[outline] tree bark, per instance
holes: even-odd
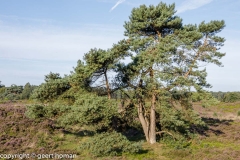
[[[138,116],[144,132],[147,142],[149,142],[149,126],[147,122],[144,117],[143,110],[143,105],[141,101],[139,99],[138,108]]]
[[[106,70],[104,73],[106,84],[107,92],[109,100],[110,98],[111,100],[111,91],[109,85],[107,74]]]
[[[149,138],[149,142],[152,144],[156,143],[156,110],[155,112],[156,108],[156,96],[154,92],[154,88],[153,90],[151,103],[150,116],[150,123]],[[150,77],[153,84],[153,78],[154,74],[152,68],[150,71]]]
[[[156,114],[155,110],[156,108],[155,104],[156,98],[154,94],[152,97],[152,102],[150,116],[150,125],[149,138],[149,142],[152,144],[156,143]]]

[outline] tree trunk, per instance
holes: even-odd
[[[156,107],[155,105],[156,101],[156,97],[153,93],[152,98],[151,108],[150,115],[150,125],[149,138],[149,142],[152,144],[156,143],[156,111],[155,113]]]
[[[143,110],[143,106],[142,102],[139,101],[138,106],[138,116],[144,132],[147,142],[149,142],[149,125],[144,117]]]
[[[106,70],[104,73],[106,84],[107,92],[109,100],[110,98],[111,100],[111,91],[109,86]]]
[[[156,96],[154,92],[154,88],[153,87],[152,92],[151,106],[150,111],[150,116],[145,115],[147,114],[149,114],[144,111],[144,107],[141,98],[139,98],[138,103],[138,116],[144,132],[147,142],[150,142],[148,143],[152,144],[156,143],[156,111],[155,113],[156,107]],[[153,78],[154,76],[152,68],[150,66],[150,74],[151,82],[153,85],[154,81]],[[142,80],[140,80],[139,85],[139,87],[142,87]]]
[[[152,94],[151,106],[150,115],[150,123],[149,138],[149,142],[152,144],[156,143],[156,111],[155,113],[156,107],[156,96],[154,92],[154,87],[152,90],[153,93]],[[150,68],[150,74],[151,82],[153,85],[154,81],[153,79],[154,75],[153,70],[154,69]]]

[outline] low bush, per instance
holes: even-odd
[[[34,105],[27,106],[27,110],[26,110],[25,114],[28,118],[35,119],[44,117],[46,114],[46,112],[44,106],[36,104]]]
[[[105,133],[98,134],[93,137],[87,141],[81,144],[80,149],[82,150],[86,150],[91,154],[94,156],[113,156],[122,155],[122,153],[137,153],[141,151],[142,147],[141,148],[141,143],[134,143],[130,142],[127,138],[120,133],[114,132],[109,133],[105,132]]]
[[[180,135],[175,135],[176,137],[174,138],[168,135],[164,136],[163,140],[162,141],[166,146],[166,147],[177,150],[180,149],[184,149],[188,148],[191,144],[191,141],[190,141],[181,135],[179,134]]]
[[[231,102],[236,102],[236,101],[240,100],[240,93],[238,92],[229,92],[225,94],[223,100],[223,101],[229,103],[227,102],[233,103]]]
[[[237,113],[237,116],[240,116],[240,109]]]

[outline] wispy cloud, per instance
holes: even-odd
[[[54,20],[48,19],[40,19],[34,18],[22,17],[11,15],[0,15],[0,22],[3,21],[1,22],[6,21],[13,21],[18,22],[16,21],[27,22],[39,23],[44,24],[49,24],[54,22]]]
[[[111,8],[109,12],[113,11],[117,6],[127,0],[118,0],[118,2]]]
[[[193,10],[205,5],[213,1],[214,0],[186,0],[180,5],[182,6],[177,7],[177,14],[184,12],[188,10]]]

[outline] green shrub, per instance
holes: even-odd
[[[25,114],[28,118],[35,119],[44,117],[46,115],[46,111],[44,107],[44,106],[36,104],[28,106],[27,105],[27,109],[25,113]]]
[[[240,109],[237,113],[237,116],[240,116]]]
[[[69,90],[70,86],[70,85],[67,78],[64,78],[60,79],[56,79],[50,80],[45,83],[43,83],[34,90],[32,96],[31,94],[31,98],[40,100],[41,101],[53,101],[55,100],[66,91]]]
[[[9,87],[5,87],[1,89],[1,96],[0,94],[1,99],[12,100],[17,100],[21,99],[21,94],[23,90],[23,86],[18,86],[14,84]]]
[[[31,83],[26,83],[22,92],[21,97],[23,99],[29,99],[30,97],[30,96],[35,88],[37,88],[37,86],[31,85],[29,84]]]
[[[239,100],[240,100],[240,93],[238,92],[229,92],[225,94],[223,100],[225,102],[231,102],[229,103],[234,102],[235,102]]]
[[[65,107],[65,111],[59,116],[58,121],[60,125],[65,127],[70,126],[75,124],[91,126],[96,130],[102,130],[106,131],[107,130],[111,130],[112,127],[114,127],[113,120],[118,117],[116,116],[118,115],[117,108],[117,103],[113,100],[108,100],[108,98],[104,97],[100,97],[93,94],[91,94],[86,93],[80,95],[73,106],[68,106],[67,108]],[[64,109],[64,107],[61,107],[61,109]]]
[[[162,142],[168,147],[174,149],[178,150],[179,149],[183,149],[187,148],[191,145],[191,141],[188,140],[181,135],[177,135],[175,139],[172,139],[174,138],[168,135],[166,135],[163,140]]]
[[[193,102],[201,102],[202,106],[204,107],[208,107],[213,105],[217,105],[219,103],[218,99],[215,98],[211,93],[207,92],[193,92],[191,97]]]
[[[0,95],[5,93],[6,88],[5,87],[1,87],[0,90]]]
[[[191,126],[203,127],[207,126],[206,125],[196,113],[190,109],[182,111],[166,105],[167,106],[163,105],[159,108],[161,118],[160,123],[161,129],[164,131],[170,131],[171,133],[184,135],[184,136],[188,137],[190,136],[192,131]]]
[[[130,142],[127,138],[120,133],[114,132],[110,132],[112,133],[104,133],[98,134],[91,138],[86,142],[82,143],[80,147],[81,150],[86,150],[94,156],[111,156],[122,155],[122,153],[138,153],[141,149],[141,144],[139,143],[134,143]]]
[[[21,98],[21,96],[16,94],[11,93],[9,94],[8,94],[4,97],[8,100],[13,100],[11,101],[16,100],[22,99]]]
[[[216,112],[214,112],[213,116],[216,117],[218,116]]]

